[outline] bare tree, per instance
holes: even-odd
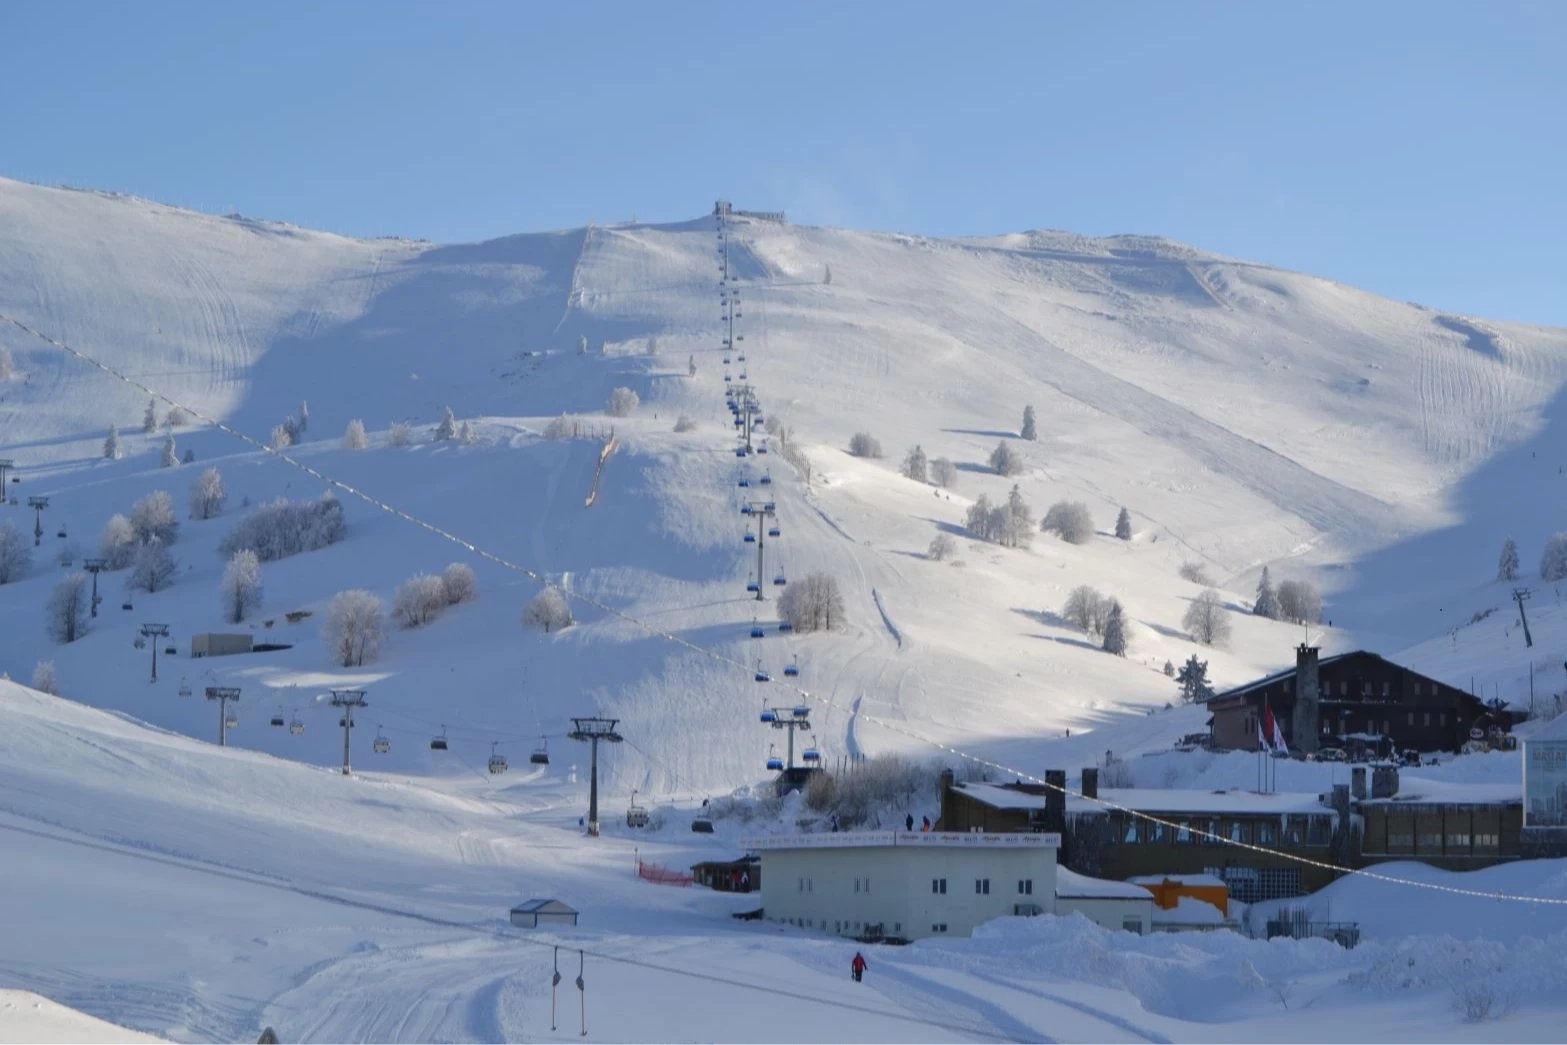
[[[1128,510],[1122,506],[1117,517],[1114,531],[1116,538],[1123,540],[1130,540],[1133,535],[1131,522]]]
[[[405,628],[418,627],[438,617],[448,604],[441,578],[420,572],[398,587],[393,596],[393,614]]]
[[[957,470],[953,462],[945,457],[939,457],[930,462],[930,481],[937,486],[948,490],[956,488],[958,476]]]
[[[475,573],[471,567],[463,563],[451,563],[446,567],[441,576],[444,596],[448,604],[454,605],[471,601],[477,597],[477,583]]]
[[[928,463],[924,451],[917,443],[908,453],[903,462],[901,470],[903,475],[912,480],[923,483],[928,481]]]
[[[833,629],[843,622],[845,612],[843,599],[836,579],[826,573],[818,572],[810,574],[788,586],[776,605],[779,618],[790,622],[796,632],[808,632]]]
[[[1279,614],[1282,619],[1298,624],[1317,623],[1321,622],[1323,605],[1321,597],[1316,588],[1308,582],[1295,580],[1285,580],[1279,584],[1277,594]]]
[[[118,570],[129,566],[134,557],[139,542],[135,528],[125,516],[117,513],[108,520],[100,538],[100,556],[104,558],[108,569]]]
[[[849,453],[855,457],[878,459],[883,456],[881,445],[877,439],[868,433],[860,432],[852,436],[849,445]]]
[[[32,688],[40,692],[50,695],[58,695],[59,691],[58,677],[54,661],[50,660],[41,660],[36,663],[32,678]]]
[[[522,618],[524,625],[543,629],[547,633],[564,629],[575,623],[568,601],[562,592],[554,587],[546,587],[525,606]]]
[[[1006,440],[1001,440],[991,454],[989,458],[989,465],[996,474],[1007,477],[1011,477],[1019,474],[1023,471],[1024,465],[1021,457]]]
[[[332,650],[337,663],[344,667],[362,666],[367,660],[373,660],[379,651],[383,633],[384,609],[382,600],[370,592],[362,589],[353,589],[338,593],[328,605],[322,625],[321,634],[323,642]]]
[[[171,429],[189,424],[189,416],[186,410],[177,405],[170,408],[164,422],[167,427]]]
[[[210,519],[221,514],[226,502],[226,491],[219,469],[209,466],[192,484],[190,494],[190,514],[192,518],[200,520]]]
[[[75,641],[87,632],[90,591],[86,573],[76,572],[59,581],[52,591],[46,603],[44,617],[46,633],[57,642],[67,644]]]
[[[607,412],[610,416],[619,417],[628,417],[634,415],[640,404],[640,398],[634,390],[623,386],[612,389],[607,406]]]
[[[230,556],[220,584],[220,601],[225,620],[230,623],[238,623],[261,605],[263,598],[263,586],[260,560],[254,551],[249,549],[239,549]]]
[[[1198,643],[1208,646],[1226,645],[1230,636],[1231,628],[1221,597],[1216,589],[1207,588],[1194,599],[1183,617],[1182,625]]]
[[[357,418],[351,420],[346,427],[343,438],[343,448],[349,450],[363,450],[368,448],[369,440],[362,420]]]
[[[1179,568],[1179,575],[1184,579],[1190,582],[1206,586],[1211,586],[1213,582],[1204,564],[1196,561],[1185,561]]]
[[[1025,440],[1032,441],[1037,440],[1037,430],[1035,412],[1032,404],[1024,407],[1023,419],[1019,437]]]
[[[138,548],[131,573],[126,582],[126,586],[131,589],[155,593],[171,586],[177,573],[177,563],[168,550],[158,538],[152,537]]]
[[[179,525],[171,496],[167,491],[157,490],[145,495],[134,504],[129,517],[129,521],[139,542],[145,543],[155,538],[166,545],[172,545],[177,540]]]
[[[0,523],[0,585],[14,582],[26,574],[31,562],[32,550],[23,532],[8,519]]]
[[[387,445],[391,447],[405,447],[411,444],[411,426],[405,422],[393,422],[388,429]]]
[[[456,420],[450,406],[443,408],[442,417],[433,434],[433,441],[450,441],[456,439]]]
[[[1112,600],[1089,585],[1080,585],[1070,592],[1061,613],[1063,619],[1092,636],[1102,637]]]
[[[1091,515],[1087,506],[1080,502],[1059,501],[1053,504],[1047,512],[1040,527],[1043,531],[1053,533],[1068,543],[1080,545],[1088,542],[1095,533]]]
[[[982,494],[969,508],[966,514],[965,525],[971,534],[980,540],[991,541],[995,539],[994,520],[994,508],[986,495]]]
[[[949,534],[941,533],[933,538],[928,548],[927,555],[931,560],[940,562],[949,559],[956,551],[956,542]]]

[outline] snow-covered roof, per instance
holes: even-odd
[[[1070,814],[1108,813],[1111,806],[1121,806],[1148,813],[1215,813],[1321,813],[1327,811],[1317,792],[1285,792],[1261,793],[1237,789],[1221,790],[1133,788],[1129,789],[1099,789],[1100,802],[1068,793],[1065,807]],[[1046,797],[996,785],[972,783],[958,786],[964,793],[984,804],[998,809],[1035,811],[1045,809]]]
[[[579,913],[573,908],[557,899],[543,898],[528,901],[512,909],[513,913],[521,913],[574,914]]]
[[[1405,775],[1400,778],[1399,792],[1390,799],[1369,798],[1361,801],[1368,804],[1430,803],[1463,805],[1486,804],[1518,804],[1522,802],[1522,781],[1502,783],[1483,783],[1443,781]]]
[[[939,847],[976,849],[1059,848],[1062,836],[1054,833],[1012,832],[921,832],[899,831],[850,831],[806,834],[761,835],[740,839],[740,845],[749,850],[816,849],[882,847],[904,847],[908,848]]]
[[[1056,894],[1057,898],[1139,900],[1152,902],[1152,894],[1139,886],[1123,882],[1096,878],[1074,872],[1064,867],[1058,867],[1056,873]]]
[[[1555,718],[1536,729],[1525,738],[1524,743],[1530,743],[1538,741],[1567,740],[1567,713]]]
[[[1172,881],[1182,885],[1227,888],[1226,883],[1216,876],[1207,874],[1157,874],[1130,877],[1126,881],[1140,885],[1159,885],[1166,881]]]
[[[1172,908],[1154,907],[1151,921],[1162,924],[1197,925],[1221,925],[1225,923],[1224,914],[1214,905],[1197,898],[1183,895],[1179,897],[1176,905]]]

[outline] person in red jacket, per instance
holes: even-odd
[[[851,965],[852,977],[855,982],[861,982],[865,970],[867,965],[866,961],[861,953],[857,952],[852,960]]]

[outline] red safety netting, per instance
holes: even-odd
[[[680,886],[690,886],[694,882],[691,874],[640,860],[637,861],[637,875],[645,880],[658,884]]]

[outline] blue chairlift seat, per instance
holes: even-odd
[[[748,477],[743,477],[738,480],[738,487],[746,488],[750,486],[750,481]]]
[[[798,677],[800,672],[797,662],[792,662],[784,667],[784,675],[787,677]]]
[[[758,480],[761,485],[771,485],[772,481],[770,474],[770,472],[765,472]]]
[[[761,445],[756,448],[756,453],[761,454],[766,454],[768,451],[766,445]]]
[[[760,721],[765,724],[770,724],[776,722],[777,717],[774,711],[765,707],[760,714]]]
[[[744,543],[756,543],[756,536],[749,531],[744,534],[743,539]]]
[[[797,719],[803,719],[808,717],[810,710],[809,706],[801,705],[797,705],[792,710],[793,717]]]
[[[765,670],[758,667],[754,674],[754,680],[758,682],[771,682],[770,674]]]
[[[764,418],[762,414],[758,413],[753,419],[753,423],[758,426],[764,425]]]
[[[723,378],[725,382],[731,382],[732,378],[729,374],[725,374]],[[742,377],[743,379],[743,374]]]
[[[743,458],[747,454],[746,448],[742,446],[743,447],[737,447],[735,451],[735,456]],[[765,452],[765,449],[764,449],[759,452]]]
[[[807,747],[802,754],[802,760],[809,764],[819,763],[821,757],[820,753],[815,747]]]
[[[764,503],[764,509],[769,512],[776,511],[776,502],[772,501],[768,501]]]
[[[773,584],[776,586],[785,586],[787,582],[785,575],[779,573],[773,580]]]
[[[723,364],[728,365],[731,363],[731,358],[727,355],[723,357]]]
[[[784,768],[783,760],[775,756],[771,756],[767,759],[766,768],[768,771],[781,772]]]
[[[781,536],[781,530],[778,526],[769,527],[768,536],[776,538]]]
[[[760,592],[760,587],[758,583],[754,581],[749,581],[746,587],[747,593],[756,593]]]
[[[788,619],[780,622],[778,629],[780,633],[788,633],[794,630],[793,624]]]
[[[270,726],[280,728],[285,726],[285,721],[280,713],[270,718]]]
[[[761,638],[765,637],[765,632],[761,625],[754,623],[750,631],[750,638]]]
[[[753,514],[753,510],[750,504],[746,503],[740,509],[740,514],[749,515]]]

